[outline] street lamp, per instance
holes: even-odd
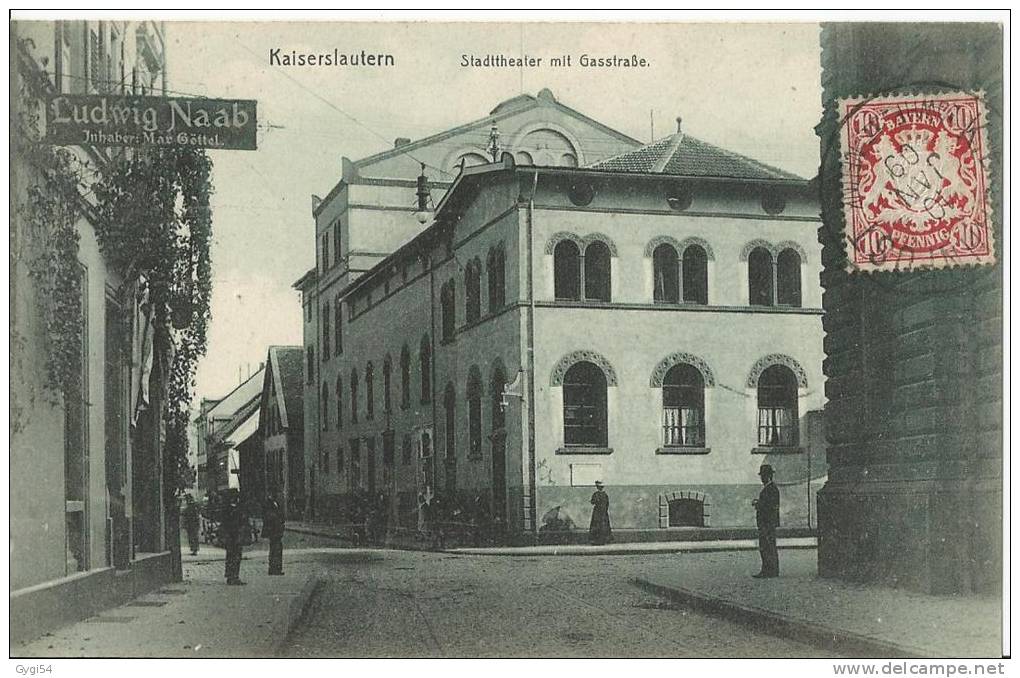
[[[417,179],[416,198],[417,196],[417,208],[415,216],[419,224],[424,225],[431,219],[431,211],[428,204],[431,198],[428,188],[427,179],[425,172],[425,163],[421,163],[421,172]]]

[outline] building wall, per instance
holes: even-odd
[[[557,506],[578,525],[587,524],[592,479],[601,477],[614,500],[613,521],[620,528],[659,528],[659,496],[672,492],[697,492],[705,498],[711,526],[754,525],[750,502],[760,487],[756,471],[766,461],[776,468],[790,520],[807,525],[808,478],[825,473],[818,449],[794,455],[753,455],[757,436],[757,386],[747,382],[755,362],[771,353],[789,356],[807,372],[807,386],[800,389],[801,441],[807,443],[805,416],[823,405],[819,258],[814,240],[817,221],[809,196],[790,195],[785,213],[774,219],[763,213],[754,194],[746,196],[732,186],[709,186],[696,196],[688,214],[673,212],[656,203],[659,187],[621,182],[603,187],[587,209],[564,205],[564,191],[539,189],[533,216],[536,286],[535,345],[537,516]],[[552,385],[551,376],[559,360],[576,351],[594,351],[612,365],[618,385],[608,387],[609,443],[612,454],[563,454],[562,386]],[[657,364],[675,351],[694,354],[710,367],[716,383],[705,390],[707,455],[656,454],[661,446],[662,389],[649,385]],[[563,231],[583,238],[597,232],[609,236],[619,255],[612,258],[612,300],[608,306],[554,301],[552,245]],[[708,306],[669,307],[653,303],[651,256],[646,256],[647,244],[660,235],[680,241],[696,236],[710,246]],[[747,265],[740,252],[753,240],[781,243],[795,242],[806,255],[802,264],[802,307],[796,309],[751,307],[748,303]],[[571,488],[572,465],[589,465],[575,469],[585,485]],[[816,479],[811,493],[822,484]]]
[[[828,450],[829,480],[819,496],[819,573],[823,576],[882,583],[936,593],[1000,591],[1002,572],[1002,262],[989,267],[948,267],[933,271],[848,274],[846,264],[840,158],[830,150],[842,123],[835,110],[839,98],[877,93],[932,94],[942,91],[982,92],[987,104],[991,210],[996,243],[1002,243],[1002,117],[993,112],[1001,109],[1003,31],[998,24],[861,24],[825,24],[822,34],[822,74],[824,118],[817,128],[821,143],[822,210],[826,225],[817,232],[823,246]]]
[[[12,478],[20,480],[11,485],[11,590],[15,591],[75,574],[77,564],[67,551],[67,504],[65,500],[65,443],[63,397],[52,392],[46,372],[46,341],[37,301],[37,289],[29,272],[35,249],[17,210],[30,185],[36,182],[33,169],[17,158],[12,158],[12,246],[17,256],[12,262],[12,375],[11,380],[12,412],[10,470]],[[110,511],[106,485],[106,296],[121,287],[121,280],[106,268],[92,227],[84,218],[77,225],[80,238],[78,259],[84,269],[84,401],[88,404],[83,424],[86,446],[82,453],[85,466],[86,570],[99,570],[111,565],[107,524]],[[134,22],[58,22],[69,37],[69,50],[60,56],[62,75],[59,81],[54,73],[58,62],[57,30],[55,22],[17,22],[12,25],[11,64],[19,63],[19,45],[23,44],[36,68],[46,72],[51,82],[65,91],[84,93],[100,90],[119,91],[102,72],[96,85],[85,59],[88,36],[94,31],[101,35],[108,49],[114,32],[118,34],[128,72],[137,61]],[[123,469],[125,509],[129,521],[132,514],[131,451],[125,450],[126,465]],[[14,65],[11,78],[12,115],[23,109],[20,70]],[[158,48],[154,56],[162,60],[162,28],[154,23],[145,26]],[[121,420],[128,418],[126,397]],[[74,152],[84,156],[86,151],[75,147]]]

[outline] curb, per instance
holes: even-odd
[[[914,648],[910,648],[852,632],[785,616],[765,609],[724,600],[678,587],[667,587],[636,577],[631,583],[648,592],[701,612],[726,619],[774,636],[806,643],[848,657],[879,658],[933,659],[938,657]]]
[[[273,646],[271,656],[275,658],[281,657],[285,648],[289,645],[292,634],[306,617],[312,601],[323,583],[316,575],[309,575],[303,587],[296,597],[289,603],[286,618],[284,632]]]
[[[699,547],[705,540],[674,541],[675,546],[668,548],[653,548],[649,547],[623,548],[622,544],[639,544],[643,542],[620,542],[620,545],[598,549],[535,552],[530,550],[537,547],[531,545],[525,546],[499,548],[492,550],[479,550],[487,547],[462,547],[442,549],[433,549],[417,544],[408,544],[388,543],[374,548],[408,551],[417,551],[452,555],[536,557],[549,556],[641,555],[687,553],[708,553],[758,550],[756,545],[716,545]],[[332,539],[354,548],[353,544],[339,533],[301,527],[297,528],[287,526],[285,530],[297,533]],[[780,544],[779,549],[816,549],[818,544]],[[564,544],[569,548],[576,548],[577,544]],[[729,541],[745,541],[741,538]],[[783,537],[793,539],[802,537]]]
[[[697,542],[678,542],[676,546],[664,549],[642,548],[627,549],[617,548],[583,550],[536,552],[525,550],[532,547],[519,547],[515,549],[504,549],[480,552],[471,547],[460,549],[447,549],[438,552],[454,555],[489,556],[541,557],[546,556],[593,556],[610,555],[614,556],[668,554],[687,553],[706,553],[752,551],[757,551],[757,546],[731,545],[718,545],[706,547],[696,547]],[[817,545],[813,544],[779,545],[780,550],[792,550],[817,549]]]

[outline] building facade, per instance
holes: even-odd
[[[262,467],[260,483],[265,492],[274,494],[285,509],[288,519],[300,519],[308,502],[305,493],[304,410],[303,348],[299,346],[274,346],[269,348],[261,399],[258,439],[261,449]],[[262,492],[260,501],[266,497]]]
[[[784,525],[807,526],[813,521],[813,494],[824,478],[817,410],[822,407],[820,262],[816,245],[817,204],[807,181],[707,144],[679,131],[663,140],[593,160],[588,167],[523,165],[511,148],[496,162],[462,167],[425,230],[341,289],[339,320],[325,331],[313,325],[315,308],[306,310],[306,418],[315,421],[316,509],[323,514],[343,513],[347,498],[363,493],[388,496],[394,525],[412,527],[418,496],[440,495],[447,506],[479,507],[515,537],[587,526],[593,481],[607,483],[614,529],[650,531],[752,525],[759,464],[771,463],[784,487]],[[320,288],[320,270],[298,281],[304,291]],[[330,346],[328,367],[314,358],[318,346]]]
[[[341,371],[347,371],[336,358],[343,348],[331,339],[342,334],[346,315],[340,295],[354,280],[425,229],[429,218],[420,218],[414,203],[423,162],[430,175],[425,187],[437,202],[463,167],[491,162],[492,152],[511,151],[520,162],[572,167],[598,161],[640,146],[638,141],[612,129],[559,102],[549,90],[542,90],[537,96],[523,95],[504,101],[483,118],[413,142],[405,138],[397,138],[392,149],[355,161],[343,158],[341,179],[325,198],[312,197],[312,211],[315,222],[316,266],[294,284],[301,293],[304,312],[306,485],[308,500],[336,493],[320,491],[319,450],[334,452],[339,440],[334,433],[323,429],[321,400],[324,390],[333,391]]]
[[[240,488],[240,453],[237,446],[258,430],[260,404],[265,372],[264,365],[260,365],[258,370],[245,378],[230,393],[215,401],[205,399],[202,403],[215,403],[201,414],[201,421],[196,422],[204,440],[203,447],[207,457],[206,468],[207,492],[212,493]]]
[[[838,99],[876,94],[936,94],[947,91],[982,92],[989,112],[988,121],[991,212],[997,244],[1002,237],[1002,116],[1002,27],[994,24],[825,24],[822,31],[822,74],[824,117],[817,129],[822,145],[822,206],[824,225],[818,236],[823,245],[828,447],[829,479],[819,496],[819,572],[824,576],[885,583],[936,593],[998,590],[1002,583],[1002,265],[850,275],[846,268],[840,177]]]
[[[11,638],[22,638],[85,616],[169,581],[173,570],[167,542],[163,483],[159,360],[152,361],[151,311],[136,280],[125,280],[100,252],[87,195],[80,198],[81,217],[77,223],[81,324],[82,345],[74,388],[56,389],[47,368],[50,348],[38,277],[32,272],[47,243],[27,218],[27,202],[42,173],[32,154],[12,151],[11,162],[11,414],[11,514]],[[23,143],[33,136],[17,126],[41,112],[34,103],[54,94],[163,93],[166,81],[164,33],[160,22],[62,21],[11,23],[11,134]],[[93,164],[107,161],[103,150],[87,147],[66,147],[78,160]]]

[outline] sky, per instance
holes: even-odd
[[[817,172],[818,142],[813,129],[821,117],[818,24],[354,23],[166,23],[168,84],[171,94],[258,100],[258,151],[213,151],[213,301],[207,354],[198,367],[197,396],[221,397],[264,360],[269,345],[302,345],[300,296],[291,285],[315,263],[311,194],[325,196],[339,181],[342,156],[357,159],[391,147],[396,137],[418,138],[483,117],[502,100],[548,87],[559,101],[641,141],[659,138],[675,131],[675,117],[682,116],[685,133],[809,178]],[[287,67],[270,65],[270,49],[301,52],[388,53],[395,57],[393,67]],[[541,68],[461,68],[462,54],[521,56],[543,57]],[[647,68],[584,68],[578,64],[581,53],[599,57],[637,55],[649,61]],[[572,54],[572,68],[550,68],[550,57]]]

